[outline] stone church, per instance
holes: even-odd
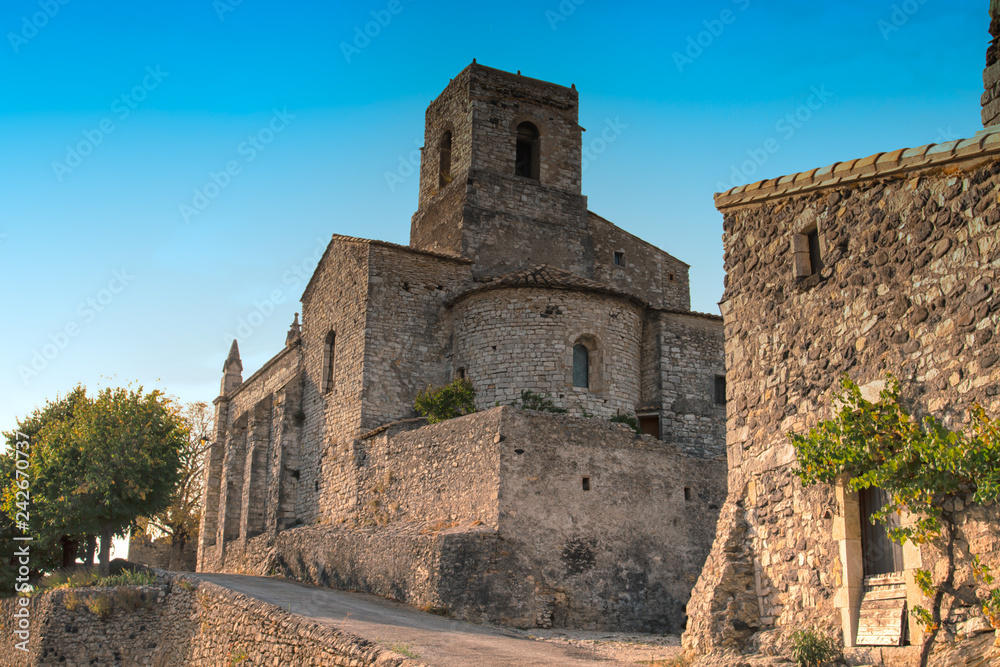
[[[680,631],[685,605],[708,552],[726,488],[725,449],[726,388],[721,317],[690,311],[688,265],[588,210],[581,188],[582,142],[577,90],[472,63],[453,79],[427,110],[418,202],[408,245],[334,235],[301,298],[303,320],[292,325],[283,349],[246,379],[234,340],[216,401],[216,437],[208,454],[198,570],[283,575],[322,584],[384,595],[460,617],[515,625]],[[413,411],[418,391],[468,377],[476,391],[476,413],[430,426]],[[525,390],[545,395],[567,414],[527,411],[514,407]],[[608,418],[635,414],[643,434]]]
[[[803,487],[793,472],[797,465],[788,432],[802,433],[833,414],[831,399],[845,373],[861,387],[867,399],[876,401],[888,371],[900,380],[904,400],[916,416],[931,414],[953,429],[963,428],[971,405],[980,404],[993,419],[1000,415],[1000,296],[996,291],[1000,270],[1000,81],[998,10],[993,3],[982,112],[984,129],[967,139],[891,151],[744,186],[716,195],[715,202],[723,217],[727,287],[721,303],[725,327],[727,374],[731,395],[727,434],[729,495],[720,517],[715,543],[687,610],[691,618],[683,641],[688,650],[708,656],[699,664],[738,665],[787,653],[793,631],[813,628],[843,643],[850,664],[916,665],[924,630],[908,613],[916,605],[931,606],[914,582],[917,569],[931,570],[936,583],[945,580],[947,567],[939,544],[897,546],[870,517],[883,503],[878,490],[849,491],[844,483]],[[1000,665],[1000,650],[984,659],[994,642],[994,630],[975,601],[974,555],[994,569],[1000,568],[1000,508],[971,504],[971,496],[947,502],[957,521],[955,599],[947,597],[937,641],[939,665]]]

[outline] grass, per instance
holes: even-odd
[[[391,651],[412,659],[420,659],[420,655],[413,651],[410,645],[401,643],[395,643],[391,644],[387,644],[386,648]]]
[[[85,588],[90,587],[105,587],[147,585],[153,585],[157,582],[155,573],[145,571],[125,571],[120,574],[102,578],[94,568],[82,568],[69,571],[58,570],[51,573],[41,581],[41,588],[48,590]]]

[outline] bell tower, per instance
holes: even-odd
[[[427,108],[420,177],[419,207],[412,220],[410,246],[415,248],[466,257],[476,262],[472,272],[478,277],[495,276],[547,263],[584,276],[592,270],[592,244],[588,230],[586,198],[581,194],[582,130],[578,123],[578,92],[574,89],[482,66],[474,62],[463,70]]]

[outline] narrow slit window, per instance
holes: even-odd
[[[718,405],[726,405],[726,377],[718,374],[715,378],[715,403]]]
[[[795,276],[800,279],[809,277],[819,274],[823,267],[821,242],[818,228],[814,228],[792,236],[792,242]]]
[[[810,270],[810,275],[818,274],[823,267],[820,250],[820,244],[818,230],[816,228],[807,234],[807,239],[809,256]]]
[[[590,477],[583,477],[582,480],[582,490],[585,491],[590,491],[591,488]]]
[[[452,181],[451,168],[452,134],[450,131],[446,131],[442,137],[439,148],[439,188],[442,188]]]
[[[336,336],[335,332],[330,331],[325,339],[324,350],[323,381],[323,388],[324,392],[329,392],[334,387],[335,371],[335,344]]]
[[[589,388],[589,364],[590,352],[587,347],[581,344],[576,344],[573,349],[573,387]]]
[[[517,131],[515,165],[515,174],[527,178],[538,180],[539,176],[539,131],[532,123],[524,122],[519,125]]]
[[[690,487],[684,487],[684,497],[685,501],[690,501],[692,498],[692,491]]]

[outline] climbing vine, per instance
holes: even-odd
[[[925,666],[940,626],[944,596],[961,597],[953,584],[955,572],[955,501],[971,497],[974,503],[987,504],[1000,500],[1000,420],[990,420],[978,404],[971,409],[966,430],[950,430],[932,416],[914,418],[900,403],[900,384],[894,377],[889,376],[876,402],[865,400],[859,387],[846,376],[842,381],[842,392],[834,399],[839,407],[836,416],[804,434],[789,433],[800,466],[796,472],[803,484],[833,483],[844,474],[850,491],[876,487],[887,493],[889,500],[873,517],[885,523],[890,516],[908,511],[915,519],[907,525],[889,530],[890,537],[901,545],[908,540],[917,545],[932,542],[943,548],[949,564],[944,578],[936,583],[930,570],[916,570],[915,583],[932,602],[930,610],[918,605],[911,612],[926,628],[920,663]],[[990,589],[994,575],[976,558],[972,568],[984,594],[978,598],[986,616],[995,627],[1000,627],[1000,591]]]

